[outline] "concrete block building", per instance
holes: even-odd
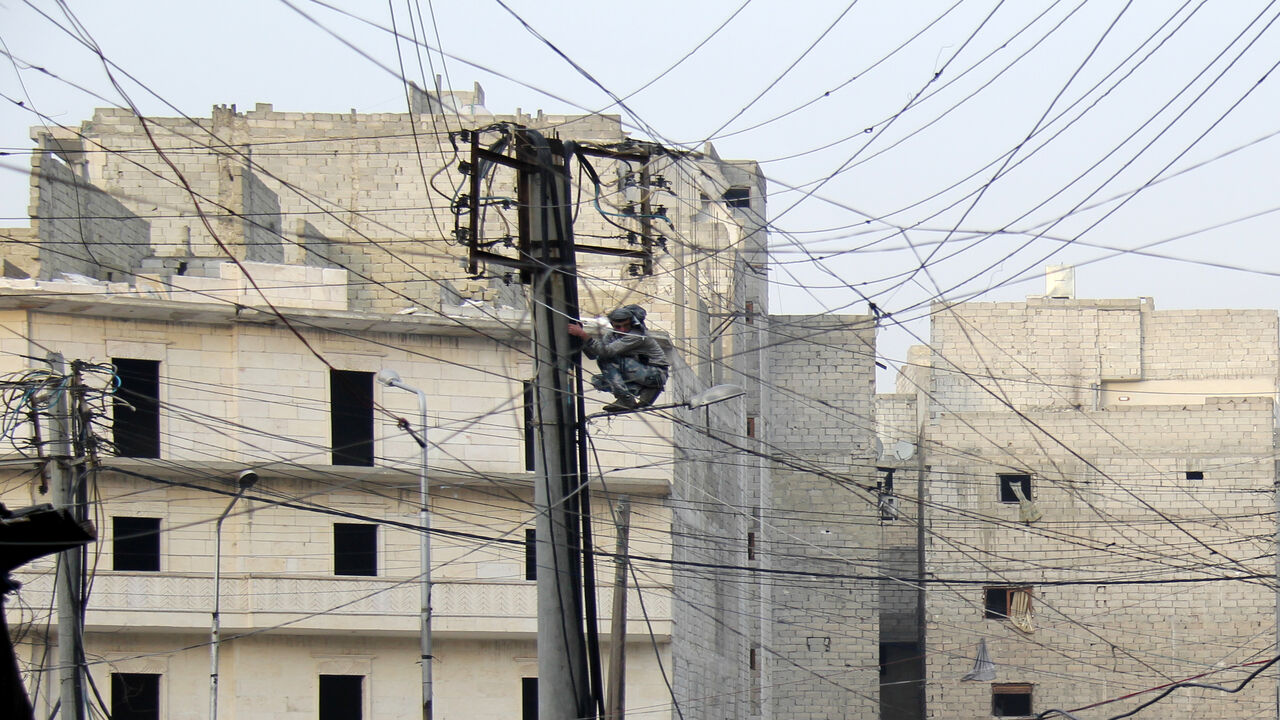
[[[106,108],[78,127],[34,131],[31,226],[0,231],[0,372],[23,378],[53,352],[80,363],[98,453],[84,473],[101,539],[89,552],[85,660],[105,711],[129,717],[197,718],[209,713],[209,621],[215,595],[221,602],[220,714],[229,718],[419,717],[417,444],[397,421],[417,418],[414,395],[373,382],[376,372],[391,368],[429,397],[436,718],[531,717],[537,689],[529,384],[533,371],[524,289],[497,268],[470,274],[455,222],[466,185],[462,133],[510,122],[599,147],[630,143],[614,116],[493,116],[475,93],[420,93],[413,114],[325,114],[217,107],[209,118],[141,118]],[[860,703],[841,717],[876,717],[874,618],[865,580],[820,578],[867,551],[859,523],[833,517],[841,547],[804,518],[812,505],[842,503],[838,482],[862,489],[873,483],[869,320],[769,318],[767,309],[763,182],[753,163],[720,159],[709,145],[703,152],[658,157],[648,169],[599,160],[600,182],[581,185],[575,232],[582,242],[626,248],[638,228],[625,209],[640,169],[664,179],[653,275],[616,256],[584,256],[577,269],[584,317],[635,301],[671,348],[674,375],[661,402],[679,403],[711,385],[736,382],[748,391],[742,398],[694,412],[681,409],[590,421],[596,548],[611,553],[618,500],[631,502],[626,702],[636,717],[811,717],[856,685]],[[26,567],[20,597],[7,606],[37,714],[47,715],[59,699],[51,661],[53,562]],[[16,407],[1,500],[12,507],[47,501],[48,435]],[[499,249],[517,221],[512,180],[495,173],[486,181],[483,232]],[[856,379],[834,408],[814,401],[812,342]],[[753,569],[788,568],[823,545],[821,559],[799,563],[818,578],[796,585]],[[614,563],[599,562],[601,632],[609,630]],[[246,468],[261,478],[218,523]],[[214,587],[214,556],[220,544],[222,580]]]
[[[930,351],[916,353],[895,395],[880,398],[882,443],[888,445],[913,433],[911,404],[917,403],[924,456],[911,459],[927,474],[923,544],[926,609],[923,636],[928,718],[1030,717],[1051,709],[1112,716],[1137,708],[1171,686],[1191,681],[1235,688],[1275,654],[1275,516],[1276,396],[1280,371],[1275,310],[1158,310],[1151,299],[1089,300],[1076,298],[1069,284],[1053,283],[1056,291],[1021,302],[975,302],[934,306]],[[1160,718],[1273,718],[1276,701],[1275,673],[1255,678],[1236,694],[1189,688],[1177,689],[1144,713]],[[894,643],[920,634],[917,626],[896,639],[882,614],[881,637]]]

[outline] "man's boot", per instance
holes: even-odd
[[[614,402],[604,406],[602,409],[606,412],[618,412],[636,409],[639,405],[636,396],[628,394],[617,394]]]
[[[657,398],[661,393],[664,388],[656,387],[646,387],[639,392],[636,398],[636,407],[646,407],[652,405]]]

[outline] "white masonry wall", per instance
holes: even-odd
[[[935,313],[932,338],[934,362],[926,450],[929,469],[929,571],[935,581],[928,593],[928,698],[930,718],[989,717],[995,684],[1030,683],[1033,712],[1077,708],[1131,694],[1131,698],[1104,706],[1107,715],[1123,712],[1154,696],[1151,689],[1186,678],[1234,686],[1274,651],[1275,594],[1268,584],[1236,577],[1274,573],[1275,396],[1280,369],[1275,311],[1156,311],[1151,300],[1030,300],[1026,303],[969,303]],[[1252,718],[1274,714],[1275,680],[1263,676],[1236,695],[1181,690],[1146,712],[1164,718]],[[984,587],[1031,587],[1033,598],[1032,632],[1021,631],[1005,618],[984,618]],[[1029,473],[1037,520],[1027,523],[1018,503],[1001,502],[999,474]],[[995,681],[964,681],[982,640],[995,664]]]

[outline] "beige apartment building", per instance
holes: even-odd
[[[886,544],[910,580],[918,552],[926,561],[924,652],[919,652],[912,594],[886,586],[881,641],[905,663],[924,657],[928,718],[1030,717],[1057,708],[1081,717],[1111,717],[1157,701],[1137,717],[1188,718],[1276,717],[1275,671],[1265,672],[1234,694],[1186,687],[1158,696],[1182,681],[1236,688],[1275,655],[1275,568],[1276,396],[1280,374],[1275,310],[1158,310],[1152,299],[1091,300],[1075,298],[1071,270],[1051,269],[1049,293],[1019,302],[972,302],[934,306],[930,350],[918,349],[900,376],[899,394],[879,398],[882,446],[900,448],[898,503],[914,522],[916,469],[926,473],[924,543],[917,546],[911,530],[886,531]],[[913,456],[912,437],[923,432],[923,457]]]
[[[31,226],[3,230],[0,369],[11,374],[42,368],[48,352],[82,363],[99,451],[87,479],[100,538],[90,551],[85,656],[99,709],[132,718],[206,718],[210,713],[210,623],[215,597],[220,607],[218,715],[223,718],[417,718],[419,712],[419,446],[398,420],[417,426],[417,397],[373,380],[392,369],[429,399],[435,718],[533,718],[537,681],[532,432],[528,395],[533,368],[527,290],[502,266],[468,270],[469,172],[482,171],[479,234],[489,252],[508,253],[519,223],[514,179],[471,158],[468,136],[499,153],[502,130],[516,124],[595,148],[634,149],[616,116],[492,115],[478,86],[469,93],[417,93],[412,114],[303,113],[216,106],[210,118],[139,118],[106,108],[78,127],[33,130]],[[579,242],[624,252],[579,254],[579,294],[584,318],[626,303],[641,303],[673,359],[673,376],[659,403],[680,403],[713,384],[738,383],[747,395],[694,412],[680,408],[589,422],[594,547],[612,554],[620,500],[630,501],[630,573],[626,619],[626,705],[631,718],[733,718],[879,717],[875,582],[841,570],[874,562],[873,324],[867,316],[769,317],[763,181],[754,163],[722,160],[709,145],[698,152],[658,153],[647,163],[591,158],[599,181],[576,178],[574,232]],[[48,715],[59,699],[52,643],[53,563],[28,566],[8,614],[38,715]],[[16,453],[0,499],[13,508],[50,500],[26,456]],[[601,555],[596,567],[603,654],[608,656],[615,561]],[[853,379],[835,400],[817,389],[831,366]],[[28,455],[48,437],[19,422],[18,445]],[[239,475],[247,469],[260,479],[235,500]],[[652,274],[632,251],[649,247]],[[598,412],[602,395],[589,391],[588,414]],[[816,526],[814,508],[837,508]]]

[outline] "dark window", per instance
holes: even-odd
[[[999,478],[1000,482],[1000,502],[1011,503],[1019,502],[1014,490],[1016,486],[1027,500],[1032,499],[1031,475],[1027,474],[1000,474]]]
[[[156,572],[160,571],[160,518],[114,516],[112,520],[113,533],[112,542],[112,569],[118,571],[135,571]]]
[[[117,455],[123,457],[160,458],[159,377],[159,361],[114,358],[112,361],[119,384],[113,398],[112,421],[113,441]]]
[[[334,575],[377,576],[377,525],[368,524],[334,523]]]
[[[883,473],[883,478],[880,487],[882,493],[892,495],[894,492],[894,479],[896,468],[877,467],[877,471]]]
[[[746,416],[746,434],[748,438],[756,438],[756,417],[752,416]]]
[[[898,720],[924,720],[922,711],[924,683],[924,655],[919,652],[915,643],[887,642],[879,644],[880,686],[880,717]]]
[[[530,381],[525,381],[523,385],[523,429],[524,467],[525,471],[534,471],[536,467],[536,447],[534,418],[535,420],[535,407],[534,384]]]
[[[319,720],[362,720],[363,698],[363,675],[319,675]]]
[[[1204,480],[1204,473],[1201,471],[1187,471],[1185,474],[1185,478],[1188,480]]]
[[[161,675],[157,674],[137,673],[111,673],[111,720],[160,720],[160,696],[159,687]]]
[[[878,467],[877,471],[883,473],[883,477],[878,486],[878,504],[881,520],[889,521],[898,519],[899,515],[897,504],[898,500],[894,495],[894,482],[895,468]]]
[[[747,534],[747,560],[757,560],[757,534],[753,531],[749,531]]]
[[[525,580],[537,580],[536,536],[536,529],[525,529]]]
[[[751,191],[749,187],[731,187],[726,190],[722,197],[729,208],[750,208]]]
[[[1010,588],[986,588],[984,602],[984,617],[989,618],[1008,618],[1010,600]]]
[[[538,678],[534,677],[523,677],[521,680],[522,702],[522,720],[538,720]]]
[[[1005,619],[1009,617],[1011,609],[1014,605],[1014,597],[1016,593],[1021,592],[1028,594],[1028,610],[1032,587],[1022,586],[1018,587],[990,587],[984,589],[984,618]]]
[[[354,371],[330,370],[332,461],[333,465],[372,466],[374,458],[373,427],[373,373]]]
[[[992,715],[999,717],[1023,717],[1032,715],[1032,684],[992,684]]]

